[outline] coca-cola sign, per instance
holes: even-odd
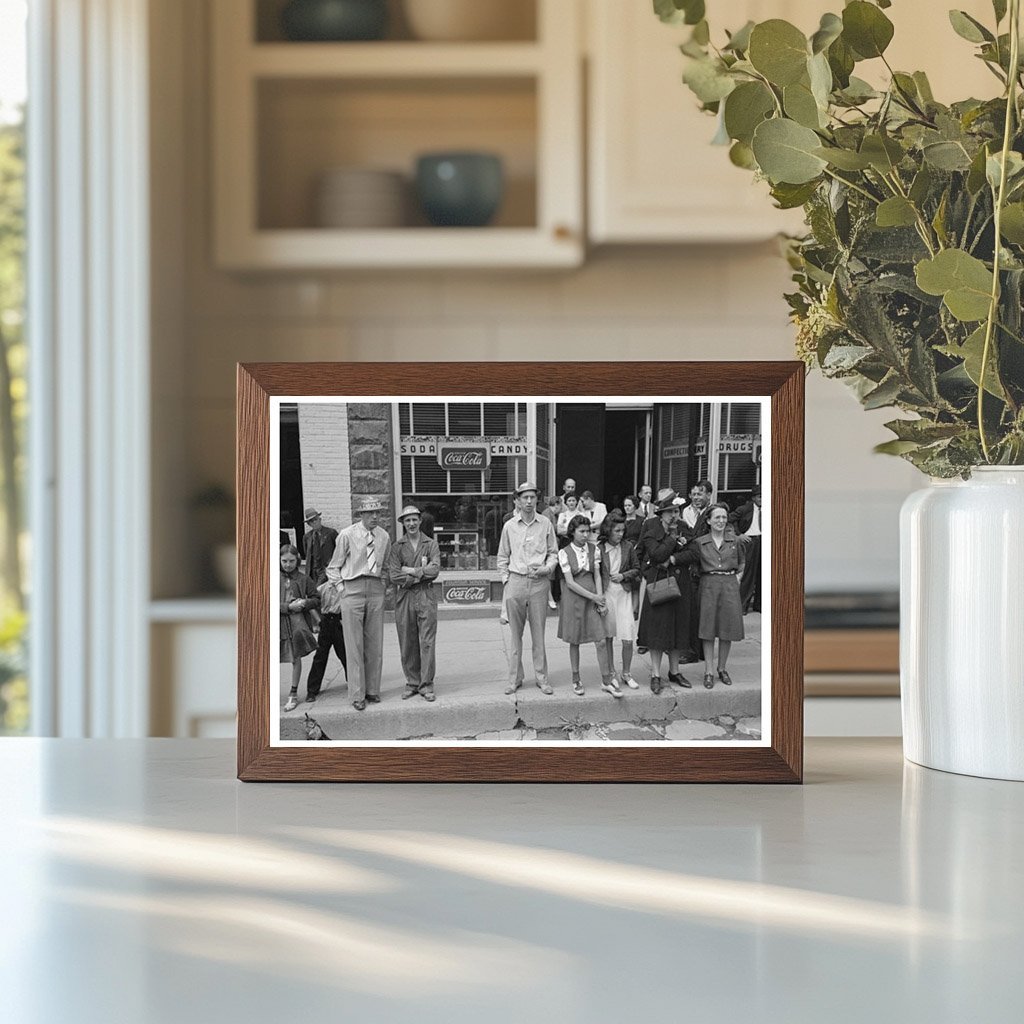
[[[450,582],[442,584],[442,600],[446,603],[482,603],[487,601],[489,597],[489,583],[478,583]]]
[[[444,470],[483,470],[489,465],[490,457],[490,450],[488,444],[473,444],[471,445],[442,445],[438,447],[437,458],[440,467]]]

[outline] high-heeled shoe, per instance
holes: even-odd
[[[692,688],[691,684],[682,674],[678,673],[668,672],[668,679],[673,683],[683,688]]]
[[[710,673],[706,673],[704,676],[703,683],[704,687],[709,689],[713,688],[714,684],[714,676]]]
[[[730,676],[728,672],[723,668],[718,670],[718,676],[724,685],[732,685],[732,681]]]
[[[657,695],[662,692],[662,682],[660,677],[652,676],[650,682],[650,687],[653,694]]]

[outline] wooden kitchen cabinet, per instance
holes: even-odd
[[[588,71],[588,231],[592,242],[724,242],[766,239],[780,232],[801,232],[803,225],[801,211],[776,211],[764,183],[755,183],[751,174],[730,164],[727,147],[709,145],[717,127],[714,119],[700,112],[695,99],[681,81],[684,60],[677,47],[688,37],[689,27],[662,25],[653,13],[650,0],[584,0],[589,34]],[[973,46],[955,35],[948,21],[946,6],[963,8],[987,24],[993,20],[990,0],[971,0],[953,5],[937,5],[928,0],[898,0],[886,12],[897,28],[887,56],[895,68],[927,71],[937,98],[944,101],[997,94],[998,84],[973,56]],[[707,9],[714,40],[751,19],[784,18],[811,35],[825,11],[841,12],[843,3],[821,0],[708,0]],[[859,63],[857,74],[876,83],[887,74],[881,61]]]
[[[433,43],[400,36],[372,42],[291,42],[274,33],[279,0],[220,0],[211,5],[212,59],[213,244],[216,264],[227,269],[574,266],[582,261],[584,249],[581,50],[578,6],[565,0],[536,0],[535,38],[490,42]],[[453,150],[497,152],[505,167],[506,195],[494,224],[479,228],[430,227],[411,198],[416,159],[421,153]],[[323,175],[342,167],[403,173],[409,187],[408,214],[401,226],[351,229],[318,226],[313,198]]]

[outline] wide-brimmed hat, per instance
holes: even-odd
[[[402,509],[398,517],[398,521],[404,520],[407,516],[414,515],[422,515],[421,511],[416,506],[408,505]]]
[[[379,498],[367,497],[359,501],[356,510],[356,514],[362,514],[367,512],[380,511],[384,511],[385,505]]]
[[[304,514],[304,522],[307,523],[316,518],[320,517],[321,513],[316,509],[311,507],[305,509]]]
[[[677,495],[676,491],[670,488],[664,488],[659,490],[656,501],[654,503],[655,511],[659,513],[670,510],[676,507],[676,503]]]
[[[515,493],[517,497],[526,492],[531,491],[535,493],[539,493],[539,489],[535,483],[527,481],[520,484],[516,489]]]

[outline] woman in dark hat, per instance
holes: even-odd
[[[688,656],[693,643],[691,609],[693,594],[688,571],[679,569],[683,565],[682,555],[689,536],[689,529],[683,524],[678,525],[678,533],[673,533],[679,517],[679,506],[676,502],[676,492],[668,487],[659,491],[654,508],[655,516],[645,521],[641,532],[639,551],[643,577],[646,583],[638,630],[638,645],[649,650],[651,661],[651,691],[656,694],[661,693],[663,658],[667,652],[669,679],[689,689],[690,683],[674,672],[682,653]],[[668,578],[676,579],[681,596],[656,605],[651,605],[649,588],[657,581]]]

